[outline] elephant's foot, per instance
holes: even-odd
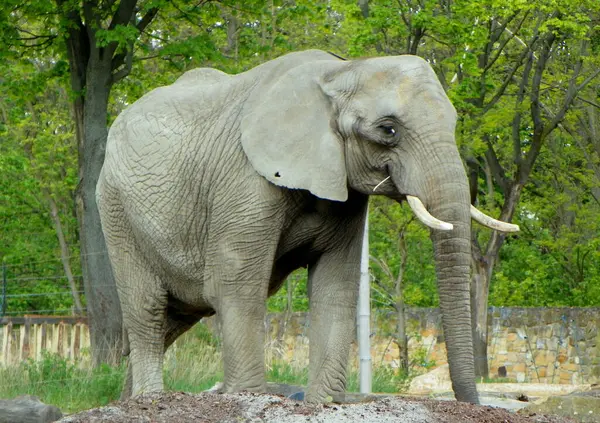
[[[341,392],[329,393],[323,388],[319,389],[309,387],[306,392],[304,396],[304,400],[309,403],[317,404],[330,403],[332,402],[337,403],[345,403],[345,392]]]
[[[121,402],[122,401],[129,399],[132,395],[133,387],[133,379],[132,366],[130,362],[128,362],[126,372],[125,378],[120,398]]]
[[[155,384],[153,385],[136,388],[135,387],[132,391],[132,395],[130,396],[137,396],[145,394],[154,393],[159,393],[164,392],[164,389],[162,385]]]
[[[153,393],[158,392],[164,392],[164,384],[162,376],[162,372],[153,372],[148,369],[145,374],[142,374],[142,376],[136,380],[135,375],[142,372],[136,372],[134,367],[133,372],[133,381],[132,396],[137,396],[143,394]],[[162,366],[158,369],[162,370]]]

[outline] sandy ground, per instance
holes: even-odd
[[[169,423],[192,422],[280,422],[288,423],[303,422],[343,423],[350,422],[455,423],[525,423],[529,422],[548,423],[569,423],[573,420],[555,416],[523,415],[500,408],[485,406],[478,406],[454,401],[397,397],[383,397],[352,404],[339,404],[311,405],[276,395],[243,393],[235,394],[222,394],[206,392],[198,394],[189,394],[177,392],[166,392],[146,395],[114,403],[109,406],[81,412],[61,419],[62,423],[136,422]]]

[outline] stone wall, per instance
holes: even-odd
[[[495,378],[501,376],[511,381],[521,382],[565,384],[600,383],[600,308],[490,308],[488,325],[489,329],[488,350],[490,377]],[[438,309],[421,309],[408,309],[407,316],[407,333],[410,337],[409,344],[409,357],[414,368],[424,371],[446,363],[446,352],[441,326],[441,316]],[[266,323],[268,332],[267,359],[283,359],[293,365],[302,367],[308,364],[308,316],[304,313],[295,313],[287,317],[282,314],[269,314]],[[398,366],[398,349],[394,342],[395,314],[373,314],[372,319],[372,356],[374,365]],[[356,344],[351,357],[356,365]]]

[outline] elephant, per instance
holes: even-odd
[[[511,232],[519,227],[487,217],[471,205],[467,178],[455,140],[456,112],[430,65],[421,57],[406,55],[344,60],[325,51],[309,50],[286,54],[237,75],[202,68],[187,72],[172,84],[152,90],[123,111],[111,126],[96,194],[104,234],[123,315],[124,353],[129,356],[129,374],[124,396],[164,390],[162,368],[165,349],[203,317],[216,314],[220,320],[223,340],[224,392],[266,392],[264,350],[266,299],[280,288],[289,273],[307,266],[310,316],[309,339],[309,377],[305,400],[316,404],[345,391],[347,366],[355,323],[362,237],[369,195],[382,195],[399,202],[407,201],[419,219],[431,229],[445,337],[453,389],[458,400],[477,404],[472,345],[469,290],[471,217],[494,229]]]

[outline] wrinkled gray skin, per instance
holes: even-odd
[[[455,225],[453,231],[432,231],[444,328],[453,386],[457,400],[477,403],[472,350],[469,296],[470,236],[469,189],[454,137],[456,113],[429,64],[415,56],[386,57],[344,62],[325,52],[314,50],[289,54],[233,77],[212,69],[191,70],[172,85],[151,91],[121,114],[111,128],[97,192],[102,222],[119,292],[130,359],[129,386],[124,395],[163,390],[162,367],[165,348],[202,317],[217,313],[223,325],[224,391],[265,391],[264,347],[266,298],[277,291],[290,271],[308,265],[310,305],[310,363],[306,401],[320,402],[345,390],[348,357],[355,323],[362,235],[368,196],[385,177],[392,176],[375,192],[401,202],[409,194],[420,198],[433,216]]]

